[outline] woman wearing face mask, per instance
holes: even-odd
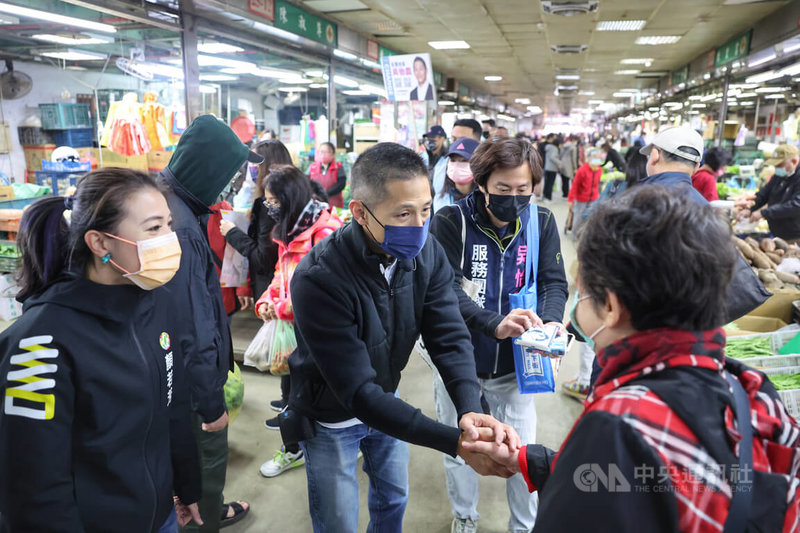
[[[0,336],[0,383],[5,393],[4,417],[0,419],[0,530],[4,519],[10,531],[74,531],[177,532],[172,495],[192,506],[178,505],[181,524],[200,519],[195,502],[200,498],[200,474],[196,448],[189,423],[188,393],[184,389],[182,356],[170,338],[176,313],[158,288],[169,281],[180,267],[181,249],[176,234],[170,230],[171,215],[163,193],[147,175],[124,169],[106,169],[87,174],[79,183],[75,197],[42,199],[27,209],[22,218],[18,243],[23,257],[18,298],[24,302],[24,315]],[[63,217],[71,209],[70,223]]]
[[[474,139],[465,137],[457,140],[450,147],[448,153],[447,175],[444,185],[434,198],[433,205],[434,212],[463,198],[472,192],[476,187],[469,163],[471,156],[480,143]]]
[[[256,314],[265,321],[277,319],[293,322],[294,318],[290,288],[291,280],[296,267],[314,245],[342,226],[342,221],[330,212],[329,206],[314,199],[309,179],[293,166],[285,166],[274,170],[267,176],[264,202],[267,214],[276,222],[273,237],[279,248],[279,256],[273,281],[257,302],[255,308]],[[289,469],[304,464],[304,458],[298,443],[288,443],[274,454],[273,458],[262,465],[260,471],[265,477],[274,477]],[[290,391],[290,375],[283,375],[281,379],[282,406],[286,407]],[[278,416],[265,422],[267,429],[279,430]]]
[[[539,254],[537,280],[538,310],[510,309],[509,293],[517,293],[525,283],[525,269],[532,191],[542,178],[540,159],[534,147],[525,139],[507,138],[479,145],[470,159],[470,166],[478,188],[468,196],[436,213],[430,229],[445,250],[455,273],[455,283],[462,317],[471,331],[477,372],[482,392],[494,417],[515,429],[524,440],[536,441],[534,395],[519,393],[517,386],[511,340],[533,326],[551,323],[560,326],[563,319],[568,289],[560,248],[560,241],[554,216],[547,208],[533,206],[533,211],[538,217]],[[477,520],[478,486],[477,476],[472,469],[445,455],[446,480],[454,518],[454,530],[472,530]],[[509,531],[531,531],[536,517],[536,499],[530,495],[522,476],[514,476],[506,482],[510,512]],[[456,426],[457,414],[441,378],[436,375],[434,388],[438,419],[443,423]]]
[[[581,415],[558,453],[538,445],[528,445],[512,455],[482,443],[476,447],[493,453],[510,468],[524,473],[531,490],[540,492],[540,511],[534,531],[778,531],[796,528],[800,501],[796,496],[799,465],[787,458],[798,456],[800,425],[789,416],[768,376],[725,355],[726,291],[738,256],[730,244],[731,230],[710,208],[657,186],[638,186],[618,200],[600,205],[586,226],[578,248],[579,276],[571,315],[572,323],[595,347],[602,370]]]
[[[706,151],[703,160],[703,165],[692,175],[692,185],[706,200],[711,201],[719,200],[717,185],[717,180],[724,172],[725,167],[731,162],[731,156],[724,148],[718,147],[713,147]]]
[[[573,213],[573,224],[572,231],[574,236],[577,235],[583,220],[583,213],[600,195],[599,188],[602,175],[602,165],[604,160],[602,151],[598,149],[592,149],[587,156],[587,162],[579,168],[574,177],[572,186],[569,192],[568,203]]]
[[[328,203],[332,206],[340,208],[344,207],[342,192],[346,186],[347,182],[347,177],[343,165],[335,161],[335,146],[329,142],[323,142],[319,148],[319,161],[312,164],[309,170],[309,175],[310,179],[321,184],[328,198]]]

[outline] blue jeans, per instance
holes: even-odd
[[[524,444],[536,443],[536,411],[534,403],[534,394],[520,394],[517,387],[516,374],[512,372],[508,375],[493,379],[479,379],[482,393],[485,397],[490,408],[492,416],[515,429]],[[444,455],[444,462],[448,494],[454,517],[461,519],[470,518],[477,521],[480,517],[477,508],[479,496],[478,474],[460,458]],[[507,499],[511,515],[507,526],[511,532],[530,531],[534,526],[538,505],[538,496],[529,492],[527,484],[521,474],[516,474],[506,480]],[[439,422],[451,426],[458,426],[456,409],[438,372],[434,376],[434,398]]]
[[[368,497],[370,520],[367,533],[400,533],[408,496],[408,469],[409,453],[407,444],[362,424],[342,429],[330,429],[316,424],[316,436],[300,443],[305,456],[310,511],[314,533],[356,533],[358,524],[358,508],[359,502],[357,472],[358,450],[363,451],[363,469],[368,475],[370,483]]]
[[[176,513],[174,508],[165,522],[160,529],[158,533],[178,533],[178,525]]]

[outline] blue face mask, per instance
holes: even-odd
[[[785,177],[789,175],[788,171],[784,168],[779,167],[775,169],[775,173],[774,175],[778,177]]]
[[[604,324],[591,335],[587,335],[579,326],[576,316],[576,311],[578,303],[591,297],[589,296],[580,297],[579,292],[576,291],[571,310],[569,314],[571,323],[574,328],[585,341],[588,346],[594,351],[595,347],[594,338],[607,327]]]
[[[426,219],[425,223],[421,226],[401,226],[383,225],[365,204],[362,204],[374,219],[381,225],[384,230],[384,241],[378,244],[384,252],[393,257],[404,260],[410,260],[415,258],[419,254],[427,240],[429,227],[430,218]]]

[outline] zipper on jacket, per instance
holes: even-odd
[[[151,514],[149,531],[153,531],[156,512],[158,504],[158,496],[155,484],[147,462],[146,448],[150,435],[153,418],[153,410],[151,409],[145,434],[144,443],[142,449],[142,454],[145,471],[154,497],[155,503]],[[133,324],[131,324],[131,334],[135,344],[142,359],[146,369],[150,370],[151,366],[148,362],[137,335]],[[156,398],[160,398],[159,394]]]

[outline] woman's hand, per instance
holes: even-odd
[[[230,221],[226,220],[223,219],[220,223],[220,233],[221,233],[224,238],[230,230],[236,227],[236,225]]]

